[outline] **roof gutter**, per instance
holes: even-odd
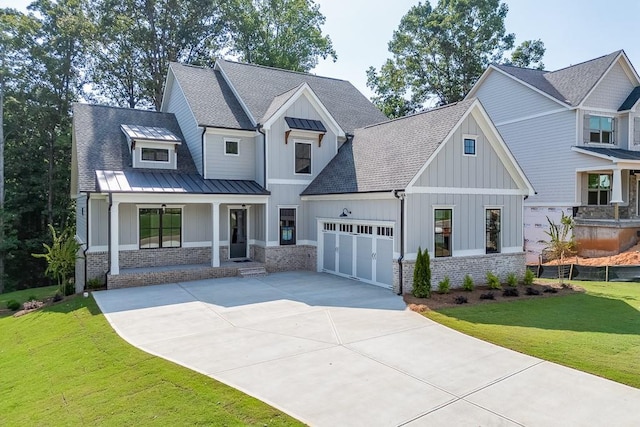
[[[403,295],[403,269],[404,247],[404,227],[405,195],[404,190],[393,190],[393,194],[400,202],[400,255],[397,261],[398,263],[398,268],[399,286],[398,295]]]

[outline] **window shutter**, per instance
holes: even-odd
[[[590,117],[588,114],[584,114],[583,125],[583,142],[584,144],[588,144],[590,140]]]
[[[639,145],[640,143],[640,117],[635,117],[634,120],[633,127],[634,125],[633,140],[633,144],[635,145]]]

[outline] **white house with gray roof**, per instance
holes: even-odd
[[[502,65],[491,65],[468,94],[468,98],[478,98],[538,192],[525,201],[525,243],[528,262],[536,262],[545,245],[548,223],[546,217],[558,223],[562,211],[575,217],[576,225],[574,232],[578,242],[579,253],[586,256],[601,256],[617,254],[637,243],[640,229],[639,181],[640,159],[640,78],[623,50],[555,71],[536,70]]]
[[[446,274],[458,285],[467,272],[480,282],[489,269],[502,275],[524,272],[522,200],[535,192],[479,102],[474,99],[400,119],[390,121],[347,81],[218,59],[214,69],[170,64],[161,113],[81,104],[74,105],[72,191],[77,200],[77,227],[84,257],[77,265],[78,287],[88,279],[105,280],[109,288],[250,273],[302,269],[328,272],[405,292],[411,289],[413,264],[418,247],[429,250],[433,258],[434,284]]]

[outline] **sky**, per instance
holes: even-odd
[[[506,0],[509,12],[505,21],[506,31],[516,35],[516,46],[525,40],[542,39],[547,50],[543,60],[546,69],[553,70],[605,55],[623,48],[631,61],[640,71],[640,45],[638,36],[637,18],[640,14],[640,0],[611,0],[606,2],[601,0]],[[413,6],[417,4],[418,0],[315,0],[326,19],[323,31],[330,36],[338,56],[338,61],[322,60],[312,72],[319,75],[348,80],[368,97],[373,93],[366,87],[366,71],[370,65],[379,68],[390,55],[386,47],[402,17]],[[0,7],[12,7],[25,10],[30,0],[0,0]]]

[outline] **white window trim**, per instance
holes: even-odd
[[[431,228],[432,244],[431,253],[433,254],[433,258],[451,258],[455,256],[454,243],[454,238],[455,210],[455,205],[432,205]],[[435,210],[451,210],[451,246],[450,250],[451,254],[447,257],[437,257],[435,249],[436,249],[435,238]]]
[[[240,156],[240,139],[236,138],[224,138],[223,141],[223,151],[225,156],[233,156],[237,157]],[[227,148],[227,142],[235,142],[237,145],[237,152],[236,154],[232,153],[227,153],[226,146]]]
[[[467,134],[463,134],[462,137],[462,152],[463,156],[468,157],[477,157],[478,145],[478,135]],[[474,140],[474,152],[473,154],[469,154],[465,153],[465,140],[468,139]]]
[[[499,205],[484,205],[484,225],[485,223],[484,238],[485,243],[484,246],[484,250],[485,254],[488,254],[486,250],[487,250],[486,232],[486,216],[488,210],[500,210],[500,220],[499,225],[500,229],[499,234],[499,250],[497,254],[503,253],[504,246],[503,241],[503,206]]]
[[[181,238],[180,246],[176,248],[177,247],[166,248],[162,247],[154,248],[140,248],[140,227],[139,223],[140,209],[155,209],[153,208],[161,209],[163,204],[136,204],[135,230],[136,236],[136,244],[137,250],[158,249],[179,249],[184,248],[184,223],[185,223],[184,219],[185,205],[179,204],[165,205],[165,208],[181,208],[181,233],[180,240]]]
[[[580,203],[581,205],[586,207],[593,206],[597,207],[604,206],[611,206],[611,201],[613,194],[613,172],[602,171],[604,172],[586,172],[587,177],[586,190],[586,200]],[[610,185],[608,190],[608,198],[609,202],[606,204],[600,204],[600,191],[604,191],[601,189],[589,189],[589,175],[596,175],[600,176],[602,175],[606,175],[610,177]],[[590,192],[598,193],[598,204],[589,204],[589,194]]]
[[[597,112],[596,114],[591,114],[587,112],[586,114],[590,117],[588,118],[595,117],[608,118],[612,119],[612,127],[611,136],[613,141],[609,143],[597,142],[591,142],[590,139],[591,128],[589,125],[589,140],[588,145],[596,147],[609,147],[618,145],[617,128],[617,116],[609,114]],[[601,134],[602,136],[602,129],[600,129]]]
[[[299,241],[298,236],[299,222],[299,205],[277,205],[278,217],[278,246],[297,246]],[[281,245],[280,243],[281,239],[280,220],[281,209],[295,209],[295,243],[290,245]]]
[[[313,141],[305,140],[294,139],[293,142],[293,171],[295,176],[313,176]],[[296,173],[296,157],[295,148],[296,144],[306,144],[310,145],[310,173]]]

